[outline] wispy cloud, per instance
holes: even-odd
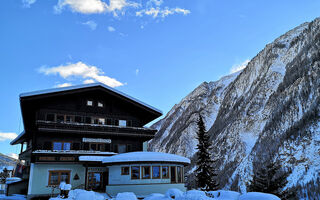
[[[72,12],[84,14],[91,14],[112,13],[116,18],[120,15],[125,15],[127,11],[135,13],[135,16],[141,17],[144,16],[151,16],[154,18],[164,18],[171,15],[178,14],[187,15],[191,13],[190,10],[178,7],[172,7],[164,6],[164,0],[148,0],[144,3],[140,3],[143,1],[133,0],[111,0],[107,1],[101,0],[58,0],[58,3],[54,7],[54,11],[57,13],[61,13],[65,8],[69,8]],[[34,0],[22,0],[25,1],[36,1]]]
[[[110,32],[114,32],[116,29],[114,27],[110,26],[108,26],[108,31]]]
[[[12,132],[0,132],[0,141],[11,140],[15,139],[17,136],[17,134]]]
[[[20,157],[15,153],[9,153],[6,155],[12,158],[17,159]]]
[[[94,21],[90,20],[85,22],[84,22],[81,24],[88,26],[91,30],[95,30],[97,27],[97,23]]]
[[[86,79],[88,80],[84,80],[83,83],[84,84],[96,83],[95,82],[93,79]]]
[[[163,4],[163,0],[150,0],[146,3],[147,7],[158,6],[158,7],[162,5]]]
[[[63,84],[58,84],[54,86],[58,88],[64,87],[67,87],[72,86],[72,83],[61,83]]]
[[[87,79],[91,79],[105,84],[111,87],[116,87],[124,85],[124,84],[113,78],[111,78],[105,75],[103,71],[95,66],[91,66],[86,64],[82,62],[78,62],[76,63],[69,63],[65,65],[62,65],[54,67],[44,67],[44,66],[39,69],[39,72],[44,74],[47,75],[59,75],[63,78],[66,79],[70,77],[73,77]]]
[[[35,0],[22,0],[23,6],[26,8],[30,8],[32,4],[33,4],[37,1]]]
[[[159,7],[154,8],[154,7],[147,9],[145,9],[141,10],[136,12],[136,16],[142,17],[144,15],[152,16],[154,18],[159,18],[157,17],[164,18],[170,15],[179,14],[187,15],[191,13],[190,11],[185,9],[179,8],[170,8],[166,7],[163,9]]]
[[[233,65],[231,69],[230,68],[230,73],[234,73],[239,71],[245,68],[250,61],[251,60],[247,59],[246,60],[240,63]]]
[[[74,12],[85,14],[96,14],[100,13],[111,12],[116,16],[118,15],[118,12],[123,12],[123,10],[127,7],[135,7],[135,8],[140,6],[140,4],[133,2],[132,2],[125,0],[109,0],[109,4],[108,4],[101,0],[59,0],[57,5],[53,6],[56,13],[61,13],[62,11],[65,7],[69,7],[73,13]]]
[[[140,71],[141,70],[137,69],[135,71],[136,76],[138,76]]]

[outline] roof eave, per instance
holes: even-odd
[[[89,84],[84,84],[73,86],[59,88],[55,88],[43,90],[40,90],[32,92],[22,93],[19,96],[21,101],[21,98],[25,98],[35,96],[53,93],[57,93],[61,92],[68,91],[85,88],[95,87],[99,86],[111,91],[134,102],[153,111],[159,118],[162,114],[163,115],[162,111],[137,99],[126,94],[120,91],[106,85],[102,83],[93,83]]]
[[[14,145],[19,144],[17,142],[25,135],[25,131],[22,131],[17,137],[10,142],[10,145]]]

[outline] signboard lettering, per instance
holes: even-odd
[[[111,139],[107,139],[97,138],[84,138],[83,137],[82,142],[86,142],[99,143],[109,143],[110,144],[111,143]]]

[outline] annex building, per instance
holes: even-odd
[[[154,152],[147,152],[147,141],[154,137],[156,130],[143,127],[148,123],[162,115],[161,111],[119,91],[100,83],[89,84],[24,93],[20,95],[20,103],[24,127],[24,131],[12,141],[11,145],[21,144],[21,152],[18,157],[25,163],[21,181],[8,186],[13,192],[25,192],[29,199],[38,196],[46,196],[59,193],[58,186],[63,181],[72,185],[72,189],[82,189],[106,192],[111,196],[115,196],[118,192],[133,191],[139,196],[144,196],[151,193],[165,191],[172,187],[184,190],[184,166],[190,163],[189,159],[177,155]]]

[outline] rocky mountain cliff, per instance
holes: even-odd
[[[18,160],[11,157],[5,155],[1,153],[0,154],[0,169],[5,166],[16,166],[16,165],[18,161]]]
[[[166,152],[179,154],[193,159],[197,142],[196,137],[196,123],[199,112],[203,116],[214,147],[213,155],[218,161],[218,168],[220,172],[220,185],[226,189],[238,190],[244,192],[256,169],[270,161],[279,161],[286,170],[291,171],[286,188],[294,188],[297,192],[297,196],[304,197],[308,195],[313,198],[320,198],[320,104],[320,18],[309,23],[305,23],[288,32],[269,44],[255,57],[251,60],[243,71],[226,76],[215,82],[204,82],[172,108],[165,118],[155,123],[152,127],[158,129],[156,136],[149,144],[150,150]],[[190,174],[194,169],[193,164],[189,170]]]

